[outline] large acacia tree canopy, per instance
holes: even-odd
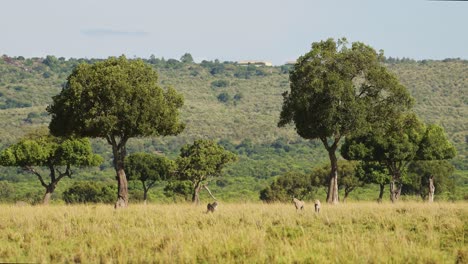
[[[332,38],[325,41],[313,43],[311,51],[300,57],[290,74],[290,91],[283,94],[284,99],[283,107],[278,125],[283,126],[289,123],[294,123],[296,130],[301,137],[309,139],[346,135],[357,129],[363,128],[368,124],[377,120],[382,120],[398,111],[408,109],[412,104],[412,99],[404,86],[400,84],[395,76],[387,71],[382,62],[383,55],[378,53],[372,48],[360,42],[352,43],[351,47],[346,47],[346,40],[342,39],[336,42]]]
[[[76,134],[81,136],[100,137],[116,136],[126,139],[131,137],[169,135],[177,134],[183,130],[184,126],[179,119],[179,109],[183,104],[183,97],[171,88],[164,90],[158,86],[158,75],[151,67],[140,60],[128,60],[123,56],[116,58],[112,58],[93,64],[79,64],[68,78],[67,82],[59,95],[53,97],[53,103],[46,110],[53,116],[49,127],[52,133],[57,136]]]
[[[0,154],[0,165],[5,166],[18,166],[22,167],[35,166],[64,166],[68,165],[79,166],[95,166],[100,164],[104,160],[99,155],[93,154],[89,139],[85,138],[67,139],[48,136],[42,136],[37,138],[25,139],[3,150]]]
[[[384,127],[346,138],[344,143],[341,148],[341,153],[344,158],[350,160],[377,161],[401,161],[424,160],[440,160],[453,158],[456,154],[455,148],[448,140],[442,128],[436,125],[426,125],[422,122],[412,113],[408,113],[387,121]]]

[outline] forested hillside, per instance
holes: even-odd
[[[144,60],[159,72],[160,84],[164,87],[172,86],[184,95],[185,99],[182,116],[186,124],[186,130],[177,137],[133,139],[129,142],[129,153],[141,151],[150,152],[162,152],[174,158],[182,145],[199,138],[216,139],[227,149],[239,154],[240,160],[226,169],[225,177],[217,181],[217,188],[224,188],[224,193],[241,194],[247,197],[255,197],[260,189],[274,176],[293,170],[308,172],[315,166],[321,165],[327,158],[320,142],[308,142],[298,137],[293,128],[276,128],[282,103],[282,93],[289,89],[288,72],[289,66],[266,67],[242,66],[232,62],[204,61],[198,64],[183,57],[180,61],[173,59],[166,60],[153,57]],[[466,180],[468,144],[468,99],[466,94],[468,90],[468,61],[455,59],[440,61],[416,61],[407,59],[399,60],[389,58],[386,62],[390,70],[397,74],[401,81],[409,90],[416,101],[415,110],[424,121],[442,125],[457,148],[458,156],[453,161],[459,176],[458,183],[468,185]],[[50,56],[43,58],[27,58],[2,56],[0,62],[0,149],[5,148],[35,128],[48,125],[50,119],[45,109],[59,91],[74,67],[82,62],[93,63],[94,59],[67,59]],[[93,140],[93,149],[104,156],[106,161],[99,169],[84,170],[77,178],[108,180],[112,175],[109,147],[102,140]],[[33,176],[18,173],[13,169],[4,169],[0,179],[20,182],[32,180]],[[242,191],[234,186],[243,186]]]

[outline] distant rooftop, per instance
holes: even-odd
[[[236,62],[240,65],[246,65],[263,66],[272,66],[272,63],[267,61],[250,60],[244,60]]]

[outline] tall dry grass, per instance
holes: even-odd
[[[323,204],[320,215],[314,214],[312,205],[306,205],[306,211],[297,212],[292,204],[220,204],[215,214],[205,214],[204,206],[180,205],[132,205],[126,209],[116,211],[111,206],[101,205],[16,207],[8,205],[0,205],[0,262],[45,262],[56,263],[71,262],[94,263],[144,263],[151,262],[174,263],[350,263],[445,263],[468,263],[468,249],[466,243],[468,231],[468,203],[438,203],[430,204],[405,202],[397,204],[353,203],[330,206]]]

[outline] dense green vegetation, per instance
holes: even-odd
[[[307,141],[299,138],[293,128],[277,128],[283,92],[289,89],[288,66],[271,67],[239,66],[234,62],[204,61],[198,64],[191,61],[188,55],[182,62],[173,59],[165,60],[151,56],[146,62],[159,73],[159,82],[162,87],[173,87],[184,96],[185,104],[181,111],[182,119],[187,128],[179,135],[162,138],[133,138],[129,140],[127,150],[129,154],[137,152],[163,153],[174,160],[182,146],[200,138],[216,139],[226,149],[238,154],[239,160],[226,168],[222,177],[210,184],[210,188],[217,198],[241,201],[258,199],[260,191],[270,184],[275,177],[292,170],[302,173],[310,173],[315,167],[322,166],[328,158],[319,141]],[[385,61],[388,69],[397,75],[400,82],[408,88],[415,101],[415,110],[424,123],[434,123],[442,126],[457,149],[457,157],[451,161],[457,169],[450,179],[457,189],[438,197],[449,198],[462,198],[468,191],[468,127],[468,100],[466,96],[468,88],[468,61],[455,59],[440,61],[416,61],[407,59],[399,60],[389,58]],[[15,143],[24,135],[37,128],[47,126],[51,120],[45,109],[52,101],[53,96],[58,94],[73,68],[81,62],[94,62],[98,60],[56,58],[50,55],[45,58],[28,58],[3,56],[0,61],[0,150]],[[65,179],[57,189],[53,198],[56,202],[75,181],[97,180],[112,187],[115,175],[112,162],[112,153],[104,140],[95,138],[92,142],[94,151],[104,157],[105,161],[99,168],[80,169],[72,179]],[[5,192],[12,190],[7,198],[2,199],[33,201],[43,195],[34,177],[14,168],[1,168],[0,182],[8,187]],[[375,199],[378,193],[378,186],[368,184],[365,189],[359,188],[350,194],[350,199]],[[169,200],[163,193],[165,182],[157,185],[149,193],[149,200]],[[129,183],[129,191],[132,199],[143,199],[141,184]],[[218,100],[221,93],[226,99]],[[202,200],[206,193],[202,192]]]

